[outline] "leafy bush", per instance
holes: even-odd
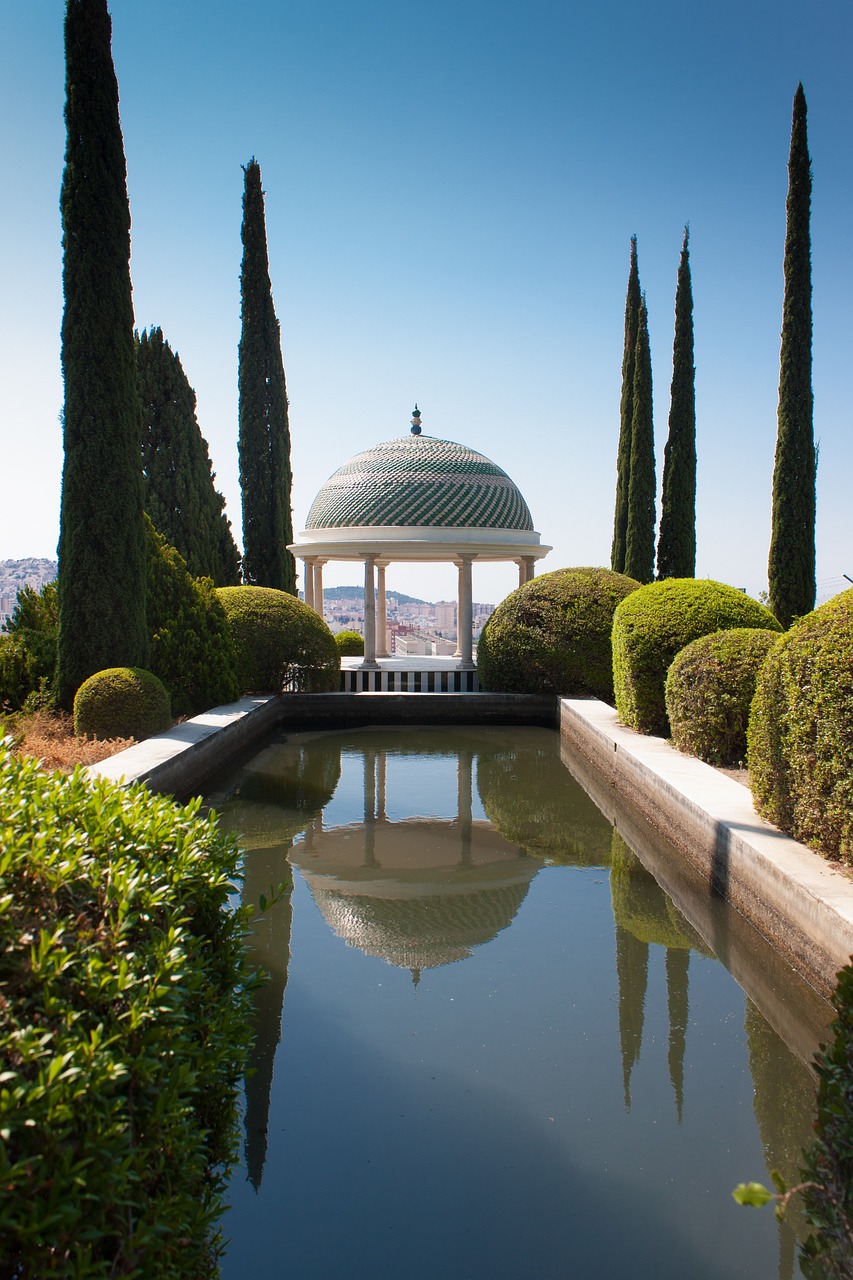
[[[0,639],[0,706],[15,711],[27,706],[30,711],[53,703],[51,690],[56,662],[58,619],[56,583],[51,581],[38,592],[27,585],[19,591],[16,606]]]
[[[769,651],[779,638],[775,632],[748,628],[735,628],[714,632],[693,641],[678,653],[670,666],[665,685],[666,710],[674,742],[678,749],[717,766],[734,766],[746,759],[747,725],[759,671]]]
[[[611,635],[613,617],[617,604],[640,586],[635,580],[602,568],[585,567],[559,570],[540,576],[518,588],[500,604],[486,623],[478,643],[477,664],[481,687],[494,691],[536,694],[589,695],[613,702]]]
[[[771,651],[760,674],[750,717],[748,733],[748,758],[752,793],[758,812],[783,830],[830,857],[853,864],[853,588],[798,621]]]
[[[224,609],[209,578],[193,579],[182,557],[155,529],[146,516],[149,552],[147,591],[147,614],[151,641],[149,662],[151,670],[163,683],[170,695],[173,714],[191,716],[215,706],[231,702],[240,696],[240,688],[236,672],[236,655]]]
[[[168,693],[160,680],[150,672],[139,668],[111,668],[94,674],[80,686],[74,700],[74,729],[77,736],[104,739],[120,737],[141,740],[170,728],[172,720]]]
[[[364,654],[364,637],[355,630],[344,630],[335,634],[334,637],[340,656],[360,656]]]
[[[340,655],[329,628],[314,610],[290,594],[275,589],[253,586],[216,588],[216,594],[225,610],[235,648],[238,680],[242,692],[277,692],[286,687],[308,692],[338,691],[340,681]]]
[[[236,1092],[251,1031],[243,943],[244,916],[228,911],[239,855],[236,843],[199,815],[198,800],[183,809],[139,786],[124,791],[103,779],[93,783],[81,768],[69,777],[49,774],[0,746],[0,809],[4,816],[0,877],[0,1057],[4,1067],[0,1080],[0,1270],[4,1276],[48,1280],[143,1276],[154,1280],[216,1276],[216,1222],[222,1211],[224,1165],[234,1157]]]
[[[618,605],[613,620],[613,653],[616,708],[622,722],[643,733],[667,736],[669,731],[665,702],[665,684],[667,672],[676,654],[694,639],[722,629],[749,628],[780,631],[781,627],[769,610],[737,589],[712,580],[673,578],[643,586]]]

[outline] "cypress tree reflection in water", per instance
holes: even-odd
[[[596,1213],[616,1185],[630,1190],[620,1212],[644,1262],[636,1278],[722,1280],[744,1273],[769,1277],[767,1248],[748,1244],[754,1233],[782,1250],[778,1280],[789,1280],[794,1238],[784,1239],[771,1219],[729,1218],[730,1187],[740,1178],[768,1176],[745,1157],[725,1186],[703,1181],[706,1164],[721,1164],[704,1145],[763,1143],[768,1159],[796,1144],[784,1134],[785,1104],[773,1072],[789,1072],[779,1039],[747,1004],[746,1043],[741,1030],[743,996],[722,992],[724,975],[699,934],[560,761],[559,738],[545,731],[409,729],[295,735],[269,746],[222,787],[224,822],[248,833],[244,900],[253,903],[298,867],[295,916],[288,893],[256,921],[252,950],[271,980],[259,994],[255,1074],[246,1081],[245,1192],[223,1230],[238,1242],[225,1258],[223,1277],[273,1277],[285,1265],[304,1280],[333,1274],[368,1275],[345,1261],[355,1253],[378,1276],[479,1275],[464,1242],[475,1228],[490,1278],[518,1280],[520,1256],[501,1234],[502,1161],[530,1192],[514,1223],[536,1255],[536,1276],[564,1279],[568,1243],[586,1275],[590,1248],[621,1256]],[[706,1197],[725,1229],[699,1229],[667,1199],[673,1181],[682,1195]],[[772,1082],[768,1100],[754,1099],[758,1130],[742,1123],[739,1052],[745,1069],[746,1045],[757,1090]],[[470,1210],[458,1240],[446,1214],[464,1186]],[[545,1206],[557,1188],[578,1211],[564,1222]],[[706,937],[707,888],[698,912],[675,894]],[[283,1039],[281,1025],[288,974],[293,985]],[[739,925],[734,921],[725,936],[736,959]],[[376,962],[412,975],[404,987]],[[276,1108],[275,1141],[267,1135],[271,1094]],[[405,1231],[413,1231],[411,1253],[395,1252]],[[702,1002],[711,990],[716,1004],[706,1025]],[[292,923],[299,964],[289,968]],[[789,1081],[802,1113],[802,1080]]]

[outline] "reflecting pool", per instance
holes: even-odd
[[[830,1011],[755,935],[628,815],[607,818],[568,767],[558,734],[539,729],[413,728],[294,734],[266,744],[254,758],[217,780],[208,799],[247,847],[243,896],[254,906],[293,873],[293,887],[256,919],[252,947],[270,980],[256,995],[257,1045],[245,1096],[243,1161],[232,1179],[222,1275],[227,1278],[478,1280],[625,1278],[632,1280],[788,1280],[798,1274],[797,1245],[804,1223],[734,1205],[730,1190],[743,1179],[768,1180],[771,1166],[792,1179],[812,1122],[814,1085],[808,1064]]]

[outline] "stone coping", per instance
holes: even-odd
[[[747,918],[815,989],[828,998],[834,990],[837,971],[849,962],[853,953],[853,880],[818,854],[779,831],[755,812],[750,792],[738,782],[701,761],[678,752],[661,738],[639,734],[619,723],[615,709],[595,700],[561,699],[561,735],[586,757],[617,791],[698,868],[706,882]]]

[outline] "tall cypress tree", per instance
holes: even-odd
[[[82,681],[99,669],[119,665],[145,666],[148,644],[146,620],[146,551],[143,521],[143,488],[140,461],[141,422],[136,379],[130,273],[130,218],[116,79],[111,54],[111,23],[105,0],[68,0],[65,20],[67,141],[61,199],[64,256],[63,277],[65,303],[62,327],[62,363],[64,378],[64,460],[59,547],[58,696],[67,707]]]
[[[772,532],[768,568],[770,607],[784,627],[814,608],[816,590],[815,571],[816,456],[813,431],[812,352],[812,301],[810,237],[811,169],[807,138],[807,109],[803,87],[800,83],[794,98],[790,149],[786,237],[784,259],[784,288],[777,437],[773,483]]]
[[[664,457],[662,504],[657,556],[657,575],[659,579],[671,577],[691,577],[695,575],[696,537],[695,530],[696,474],[695,374],[694,361],[693,304],[688,242],[690,229],[685,228],[677,281],[669,430]]]
[[[296,595],[294,556],[286,549],[292,539],[290,442],[287,400],[279,325],[275,315],[270,281],[261,172],[254,157],[245,167],[242,232],[243,253],[241,275],[242,329],[239,350],[239,457],[243,515],[243,576],[246,583],[277,588]]]
[[[627,536],[633,408],[634,373],[638,325],[641,300],[641,291],[638,271],[637,238],[633,235],[631,242],[629,275],[626,298],[620,410],[620,430],[617,455],[617,478],[614,525],[611,555],[611,569],[616,572],[624,572]]]
[[[640,305],[634,366],[630,472],[628,498],[628,513],[624,573],[643,583],[651,582],[654,576],[656,483],[653,432],[652,375],[646,302],[643,294]]]
[[[224,498],[216,491],[207,442],[203,439],[196,416],[196,396],[176,355],[158,327],[138,336],[136,347],[139,392],[142,405],[142,460],[145,483],[145,508],[155,527],[181,555],[193,577],[209,576],[217,586],[236,585],[240,582],[240,560],[224,510]]]

